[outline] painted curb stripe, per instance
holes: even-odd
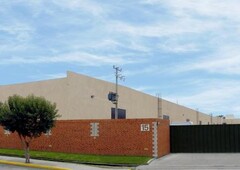
[[[27,163],[15,162],[10,161],[0,160],[0,164],[5,164],[17,166],[29,167],[36,168],[46,169],[55,170],[72,170],[68,168],[57,167],[53,166],[49,166],[36,164]]]

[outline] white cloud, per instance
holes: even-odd
[[[18,23],[13,23],[9,22],[8,24],[2,24],[0,27],[0,31],[10,35],[14,36],[16,40],[21,41],[25,41],[31,39],[33,32],[34,34],[34,29],[30,26],[28,24],[22,23],[16,22]]]
[[[193,0],[147,0],[142,0],[142,4],[143,3],[154,5],[163,5],[169,9],[169,11],[179,17],[194,16],[194,14],[197,14],[203,16],[218,18],[227,18],[233,20],[238,20],[240,15],[239,6],[239,1],[237,0],[228,0],[227,2],[224,0],[203,0],[201,1]]]
[[[0,64],[2,65],[21,64],[30,64],[49,63],[72,63],[79,64],[87,66],[96,66],[107,65],[120,64],[118,65],[130,64],[134,63],[141,62],[141,59],[137,60],[136,61],[136,57],[112,56],[103,56],[82,52],[78,52],[74,53],[69,53],[61,55],[56,56],[42,57],[19,57],[21,56],[13,57],[4,57],[0,58]]]
[[[114,39],[108,38],[104,38],[106,39],[99,40],[98,43],[95,42],[87,44],[77,44],[73,45],[73,49],[84,49],[89,48],[108,51],[110,50],[113,51],[118,51],[119,53],[123,53],[123,49],[129,49],[138,51],[143,52],[148,52],[150,50],[149,48],[145,46],[140,43],[136,42],[136,40],[129,40],[129,42],[121,42],[121,40]]]
[[[128,34],[132,36],[157,37],[171,36],[182,35],[188,33],[201,33],[218,29],[220,26],[218,22],[212,22],[197,20],[192,19],[188,18],[184,18],[186,19],[176,21],[172,21],[161,23],[155,23],[151,25],[145,26],[139,26],[122,22],[112,22],[110,28],[114,31],[120,32]]]
[[[193,43],[189,44],[191,43],[187,43],[179,44],[181,43],[168,42],[170,43],[166,42],[168,43],[162,43],[158,45],[158,48],[163,51],[167,52],[176,53],[181,53],[192,52],[196,52],[200,50],[198,46],[197,48],[197,45]]]
[[[206,113],[212,113],[219,114],[223,113],[234,114],[238,111],[239,104],[238,106],[238,100],[240,93],[240,81],[230,81],[212,80],[208,79],[210,80],[202,80],[201,84],[195,87],[196,92],[191,95],[190,94],[182,95],[173,95],[176,97],[170,96],[166,96],[165,95],[166,99],[173,101],[177,98],[180,104],[182,104],[193,108],[197,108],[201,111],[205,112]]]
[[[222,74],[233,74],[239,75],[240,73],[240,53],[238,49],[240,48],[232,46],[234,47],[223,47],[223,49],[221,49],[217,50],[214,54],[191,61],[187,63],[182,63],[178,66],[176,68],[173,72],[181,72],[197,70],[202,70],[208,72]]]
[[[158,67],[160,66],[154,65],[148,65],[146,68],[146,66],[143,68],[138,68],[134,70],[129,70],[124,72],[125,76],[134,76],[146,74],[151,74],[156,73],[160,74],[158,73],[162,72],[161,68]]]
[[[95,16],[103,15],[107,9],[104,9],[102,6],[102,4],[92,1],[78,0],[52,0],[54,4],[64,9],[66,8],[72,10],[82,10],[86,12]]]

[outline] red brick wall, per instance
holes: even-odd
[[[169,121],[159,121],[158,130],[158,156],[161,157],[170,153],[170,132]]]
[[[51,151],[71,153],[94,154],[107,155],[127,155],[148,156],[152,156],[152,140],[153,136],[152,129],[152,122],[159,121],[158,132],[158,155],[160,156],[168,154],[170,150],[169,129],[169,123],[167,120],[153,119],[128,119],[126,120],[61,120],[57,121],[56,127],[52,129],[52,135],[48,137],[44,135],[34,140],[30,146],[32,150],[38,150]],[[12,134],[8,136],[4,135],[1,128],[0,135],[0,148],[21,148],[20,140],[16,134]],[[99,137],[94,137],[90,136],[90,123],[99,123]],[[150,124],[150,131],[142,132],[140,128],[141,124]]]

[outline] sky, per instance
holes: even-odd
[[[27,82],[66,77],[66,71],[72,71],[114,83],[114,72],[113,65],[121,67],[126,80],[120,82],[120,84],[154,96],[158,95],[167,100],[198,110],[207,114],[222,115],[233,114],[240,119],[240,17],[240,0],[126,0],[113,1],[109,0],[38,0],[0,0],[0,85],[4,85]]]

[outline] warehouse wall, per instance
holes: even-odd
[[[57,107],[61,116],[59,119],[63,120],[82,119],[111,119],[111,108],[116,106],[110,102],[107,97],[108,93],[115,90],[115,85],[111,83],[86,76],[70,72],[68,72],[66,78],[50,80],[19,84],[12,85],[0,86],[0,101],[4,101],[10,96],[14,94],[18,94],[24,96],[31,94],[42,96],[51,101],[57,103]],[[156,98],[129,88],[123,86],[119,86],[119,108],[126,110],[126,118],[157,118],[157,102]]]
[[[208,115],[198,111],[199,110],[194,110],[177,104],[164,100],[162,100],[162,113],[163,115],[167,115],[169,116],[171,121],[170,123],[177,122],[185,122],[188,120],[192,122],[194,123],[192,124],[211,124],[211,122],[217,124],[217,119],[211,119],[211,115]]]
[[[0,86],[0,101],[4,102],[10,95],[17,94],[24,96],[31,94],[34,94],[38,96],[42,96],[51,101],[56,102],[59,113],[61,116],[59,120],[99,119],[111,119],[111,109],[116,106],[108,100],[107,96],[110,91],[115,91],[115,84],[79,74],[71,72],[67,72],[67,77],[65,78],[49,80],[34,82],[11,85]],[[119,86],[119,109],[126,109],[126,119],[132,119],[137,118],[141,119],[148,118],[163,118],[163,115],[168,115],[170,118],[170,122],[186,122],[187,119],[191,121],[195,124],[215,124],[219,124],[223,121],[215,117],[211,118],[211,116],[172,102],[149,95],[124,86]],[[227,122],[240,123],[240,120],[236,121],[231,120]]]

